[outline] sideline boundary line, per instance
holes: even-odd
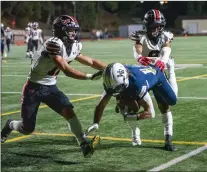
[[[147,171],[160,171],[168,168],[171,167],[171,166],[176,164],[191,157],[196,155],[206,150],[207,149],[207,145],[205,145],[201,147],[190,152],[178,157],[171,160],[166,163],[160,165],[156,167],[149,170]]]

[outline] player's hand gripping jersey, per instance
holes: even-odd
[[[55,37],[53,37],[46,40],[46,41],[39,51],[34,55],[31,67],[31,70],[29,74],[28,79],[32,81],[33,82],[45,85],[52,85],[56,84],[56,82],[57,76],[60,70],[58,68],[50,58],[49,55],[59,55],[65,59],[69,64],[71,62],[79,55],[82,48],[82,44],[78,41],[74,41],[70,47],[71,48],[66,48],[66,47],[61,40]]]
[[[146,33],[146,31],[142,30],[144,31],[137,31],[133,33],[132,32],[131,39],[142,45],[142,56],[145,57],[149,57],[152,59],[152,63],[150,63],[154,65],[158,62],[161,62],[157,60],[161,60],[165,64],[167,68],[167,75],[170,83],[176,95],[178,94],[178,87],[176,82],[176,78],[174,68],[175,64],[174,63],[174,58],[170,55],[171,51],[171,48],[169,53],[166,53],[166,48],[170,49],[167,47],[163,47],[167,44],[171,43],[173,39],[173,34],[170,32],[166,31],[162,31],[160,35],[156,40],[155,42],[149,39]],[[138,61],[139,56],[134,45],[133,48],[133,50],[134,58]]]
[[[173,35],[172,33],[167,31],[163,31],[160,36],[159,36],[155,42],[149,39],[146,33],[147,32],[143,30],[141,31],[137,31],[132,33],[131,38],[134,41],[136,41],[136,43],[142,44],[143,48],[142,49],[142,56],[151,57],[155,59],[160,56],[161,56],[162,50],[163,47],[167,44],[171,43],[173,39]],[[134,56],[137,61],[138,56],[136,51],[135,44],[133,47]]]

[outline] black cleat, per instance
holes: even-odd
[[[6,123],[5,124],[5,125],[2,130],[1,133],[1,143],[4,143],[7,139],[12,130],[13,129],[10,129],[9,125],[11,121],[14,121],[12,119],[8,119]]]
[[[92,156],[96,148],[97,149],[99,147],[100,143],[100,137],[98,136],[94,136],[94,138],[89,142],[86,141],[82,142],[80,146],[81,146],[81,149],[85,158],[88,158]]]
[[[169,135],[164,136],[166,137],[164,148],[164,150],[170,151],[174,151],[177,150],[175,146],[173,145],[171,139],[172,141],[172,137],[173,136]]]
[[[166,142],[164,146],[164,150],[170,151],[174,151],[177,150],[175,146],[170,142]]]

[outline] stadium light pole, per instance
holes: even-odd
[[[74,16],[76,19],[76,2],[74,1],[72,1],[73,6],[74,10]]]

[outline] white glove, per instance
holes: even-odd
[[[94,123],[94,124],[87,128],[85,132],[85,135],[87,135],[92,132],[95,131],[97,131],[99,127],[100,126],[96,123]]]

